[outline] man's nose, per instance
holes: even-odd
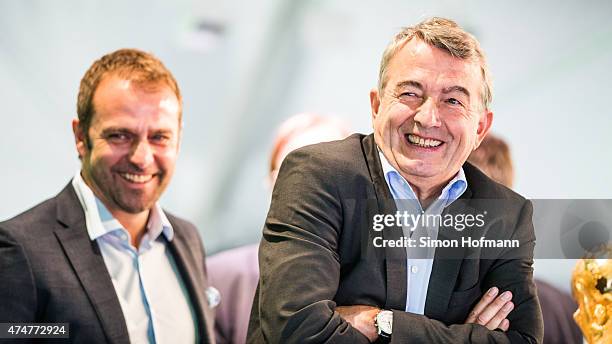
[[[438,106],[434,99],[428,96],[419,108],[415,116],[414,117],[414,121],[418,123],[422,127],[426,128],[433,127],[439,127],[441,124]]]
[[[154,159],[153,156],[153,152],[148,140],[142,139],[135,142],[132,148],[131,153],[129,157],[130,162],[139,167],[144,169],[152,163]]]

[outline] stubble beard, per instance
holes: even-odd
[[[116,210],[122,211],[131,214],[138,214],[151,209],[158,200],[168,184],[165,180],[165,173],[161,172],[152,178],[157,178],[158,186],[153,190],[132,190],[124,188],[119,185],[122,181],[116,180],[122,177],[113,172],[113,168],[106,167],[106,171],[101,168],[95,168],[88,163],[83,162],[83,170],[84,178],[94,193],[105,205],[109,211]],[[152,179],[151,183],[156,182]]]

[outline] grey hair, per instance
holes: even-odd
[[[485,55],[481,48],[479,43],[474,36],[466,31],[453,21],[448,19],[437,17],[433,17],[411,27],[406,27],[401,30],[385,48],[380,65],[379,73],[378,88],[380,94],[382,94],[387,82],[386,72],[390,61],[395,55],[407,42],[416,37],[428,44],[448,52],[451,56],[479,63],[483,80],[483,84],[481,96],[484,109],[488,109],[492,101],[492,85]]]

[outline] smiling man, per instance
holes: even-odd
[[[375,141],[389,163],[397,172],[409,182],[415,194],[425,208],[436,197],[447,183],[456,175],[471,152],[476,148],[487,133],[491,125],[493,114],[488,109],[489,99],[485,98],[489,88],[482,67],[477,63],[470,63],[428,43],[416,38],[408,41],[398,50],[381,74],[381,83],[378,89],[371,91],[370,97],[372,110]]]
[[[491,87],[485,57],[476,39],[452,21],[441,18],[433,18],[399,32],[383,53],[377,88],[370,92],[371,111],[374,133],[370,135],[355,134],[342,141],[319,144],[296,150],[285,159],[278,176],[259,251],[260,279],[251,314],[249,343],[364,343],[376,341],[398,343],[538,343],[543,339],[541,313],[532,278],[532,259],[535,240],[531,218],[531,203],[510,190],[494,182],[466,161],[487,134],[492,124]],[[521,249],[457,248],[373,247],[373,239],[384,237],[386,242],[401,243],[407,240],[468,237],[481,232],[497,239],[518,239]],[[379,232],[372,230],[373,216],[396,213],[407,210],[413,215],[465,219],[476,214],[486,215],[483,229],[469,230],[440,223],[390,227]],[[492,207],[499,200],[503,206]]]
[[[21,323],[68,323],[70,342],[104,343],[212,342],[213,318],[205,293],[207,289],[202,244],[195,226],[162,210],[157,202],[171,180],[179,151],[182,121],[181,95],[174,77],[158,59],[147,53],[131,49],[123,49],[104,56],[92,65],[81,81],[77,105],[78,118],[72,122],[77,151],[82,165],[70,183],[55,197],[0,225],[0,322]]]

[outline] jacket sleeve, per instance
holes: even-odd
[[[0,322],[35,322],[36,314],[36,290],[32,273],[28,259],[23,248],[4,228],[0,227],[0,281]]]
[[[515,307],[508,316],[510,327],[507,332],[496,330],[492,331],[479,324],[453,324],[448,326],[441,322],[420,315],[394,310],[392,343],[541,343],[543,339],[543,322],[539,303],[532,275],[533,251],[535,243],[535,238],[532,221],[532,202],[526,201],[522,208],[512,239],[518,239],[522,247],[518,249],[505,250],[494,262],[484,278],[484,290],[496,286],[503,290],[512,290]]]
[[[342,209],[336,187],[331,180],[334,173],[330,165],[315,154],[308,154],[303,148],[290,154],[283,163],[273,192],[271,206],[265,224],[259,252],[260,275],[258,304],[254,304],[254,312],[258,312],[261,332],[266,343],[368,343],[367,338],[349,324],[334,310],[336,305],[333,299],[337,291],[340,277],[340,266],[337,249],[342,221]]]

